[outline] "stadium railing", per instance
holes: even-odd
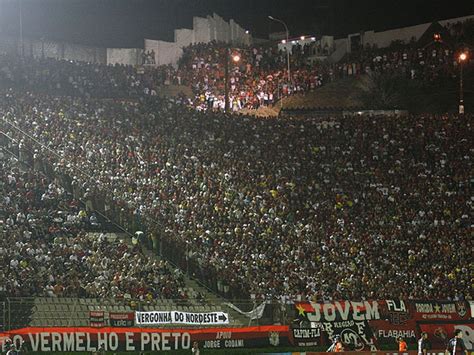
[[[0,302],[0,311],[1,331],[30,327],[95,327],[118,326],[113,319],[129,319],[120,325],[136,326],[134,320],[136,311],[180,312],[201,313],[223,312],[229,316],[229,322],[219,326],[226,326],[239,327],[253,325],[273,325],[288,324],[297,317],[293,303],[281,303],[276,301],[244,300],[229,302],[212,302],[192,299],[184,300],[158,298],[151,300],[117,299],[106,299],[67,297],[3,297]],[[179,328],[192,328],[197,326],[179,324]],[[159,327],[176,327],[176,324],[163,324]],[[240,315],[239,320],[234,316],[238,313]]]

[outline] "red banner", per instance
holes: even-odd
[[[103,327],[107,324],[105,324],[105,320],[104,311],[90,311],[89,314],[90,322],[90,326],[93,327]]]
[[[397,338],[401,337],[410,343],[416,342],[417,338],[419,337],[419,333],[417,330],[417,326],[415,320],[410,320],[402,324],[393,324],[387,321],[383,320],[374,320],[369,322],[369,324],[375,337],[376,337],[378,344],[390,344],[394,345]]]
[[[463,301],[454,302],[452,301],[412,301],[411,305],[412,307],[412,313],[415,320],[431,322],[432,321],[451,321],[468,320],[470,319],[469,308],[467,302]]]
[[[335,335],[339,335],[343,343],[351,350],[374,350],[381,345],[387,345],[396,346],[396,339],[401,336],[409,343],[414,343],[420,334],[420,325],[424,323],[437,324],[436,329],[432,329],[429,334],[434,344],[444,346],[442,339],[453,332],[453,325],[463,329],[465,338],[469,339],[472,333],[469,328],[464,328],[471,318],[469,304],[463,301],[423,301],[401,300],[380,300],[363,302],[341,301],[320,303],[308,302],[298,302],[294,305],[298,316],[293,323],[290,339],[295,345],[329,345]],[[443,327],[443,323],[452,323],[451,326]]]
[[[85,351],[97,351],[100,347],[107,351],[161,351],[185,349],[190,349],[194,341],[197,341],[202,349],[250,348],[276,346],[288,346],[288,326],[261,326],[260,327],[230,328],[186,329],[123,328],[117,328],[107,327],[98,329],[90,327],[66,328],[24,328],[0,334],[0,339],[10,338],[16,344],[24,344],[28,350],[38,352],[60,351],[64,352]]]

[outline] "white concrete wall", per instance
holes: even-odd
[[[175,31],[175,35],[174,39],[177,44],[181,47],[185,47],[193,43],[195,43],[194,36],[194,31],[191,29],[176,29]]]
[[[399,40],[406,42],[409,42],[413,36],[417,40],[421,37],[431,24],[432,23],[425,23],[423,24],[378,32],[371,31],[367,31],[361,36],[361,40],[362,44],[375,44],[381,48],[386,47],[390,45],[392,41]],[[474,15],[469,15],[471,16],[467,16],[437,21],[443,26],[449,23],[454,23],[467,20],[468,19],[474,19]]]
[[[337,54],[334,58],[338,57],[342,58],[343,54],[351,52],[350,43],[350,38],[353,36],[361,35],[361,45],[375,45],[380,48],[388,47],[393,41],[399,40],[407,43],[414,37],[417,41],[431,25],[431,22],[422,24],[384,31],[376,32],[372,30],[369,30],[362,33],[349,34],[347,38],[339,39],[335,41]],[[467,16],[443,20],[437,21],[443,26],[449,23],[454,23],[464,21],[470,19],[474,19],[474,15]],[[341,55],[344,44],[347,48],[347,51]]]
[[[181,47],[175,42],[168,42],[159,40],[155,40],[145,39],[145,51],[149,51],[154,50],[156,59],[156,65],[166,65],[171,64],[175,66],[178,60],[182,55],[183,51]]]
[[[229,39],[231,43],[240,43],[246,45],[250,45],[251,43],[251,37],[250,33],[246,33],[246,29],[243,28],[232,19],[230,19],[229,23],[230,39]]]
[[[230,42],[231,37],[230,25],[221,17],[215,13],[214,13],[212,17],[208,16],[208,19],[210,23],[211,31],[211,38],[217,41],[222,42],[226,42],[226,43]]]
[[[107,53],[106,48],[101,48],[65,43],[63,49],[64,50],[63,59],[81,61],[95,63],[100,63],[105,64],[107,59]]]
[[[344,55],[350,51],[350,43],[348,39],[349,38],[341,38],[343,39],[338,39],[334,40],[334,46],[335,48],[333,53],[329,56],[328,60],[333,63],[335,63],[339,61]]]
[[[211,16],[207,16],[207,18],[206,18],[209,28],[209,40],[212,41],[217,41],[217,31],[218,33],[217,27],[216,20],[215,18]],[[196,32],[196,29],[195,30]]]
[[[145,50],[154,50],[156,57],[156,65],[169,64],[176,65],[182,53],[182,48],[191,44],[202,43],[208,43],[211,41],[218,41],[230,43],[250,45],[252,41],[251,35],[246,33],[244,29],[233,20],[227,22],[220,16],[215,13],[211,16],[204,17],[193,17],[193,29],[176,29],[174,32],[174,42],[168,42],[145,39]]]
[[[27,57],[42,57],[68,60],[81,61],[93,63],[101,63],[105,65],[107,58],[106,48],[102,48],[69,43],[63,42],[59,42],[37,39],[24,38],[23,43],[23,54]],[[18,53],[21,53],[21,45],[17,39],[18,47]]]
[[[251,35],[245,33],[244,29],[233,20],[227,22],[221,17],[215,13],[207,18],[193,17],[193,29],[175,29],[175,42],[169,42],[145,39],[145,51],[154,50],[156,58],[156,65],[162,65],[169,64],[176,65],[182,54],[182,48],[195,43],[208,43],[213,40],[230,43],[251,45],[252,39]],[[62,42],[58,42],[25,38],[23,42],[23,51],[25,56],[40,57],[44,56],[52,58],[99,63],[137,65],[141,65],[141,49],[103,48],[86,46]],[[0,36],[0,53],[12,53],[17,54],[21,52],[18,38],[12,37]]]
[[[380,48],[387,47],[394,41],[398,40],[407,43],[413,38],[416,40],[418,40],[428,28],[432,24],[428,23],[419,25],[385,31],[380,32],[368,31],[364,32],[361,36],[361,42],[364,46],[367,45],[371,45],[375,44]]]
[[[449,23],[454,24],[452,23],[461,22],[470,19],[474,19],[474,15],[470,15],[466,16],[455,18],[443,20],[438,21],[440,24],[444,26]]]
[[[207,18],[195,17],[193,19],[194,43],[207,43],[211,41],[211,31],[209,21]]]
[[[142,64],[141,56],[142,50],[135,48],[107,48],[107,64],[117,64],[134,65],[138,65]]]

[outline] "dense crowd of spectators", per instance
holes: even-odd
[[[174,84],[192,87],[194,97],[188,97],[183,101],[191,107],[201,110],[224,110],[225,103],[224,98],[224,58],[228,56],[229,68],[229,107],[235,111],[245,108],[257,108],[263,105],[271,105],[282,97],[297,93],[303,93],[314,89],[330,79],[330,66],[325,64],[306,64],[302,56],[296,54],[291,57],[291,81],[288,80],[286,54],[273,47],[261,48],[227,49],[222,44],[213,42],[208,44],[191,45],[185,48],[183,56],[177,69],[170,66],[155,66],[136,67],[121,65],[101,65],[46,58],[20,58],[9,56],[0,56],[0,72],[1,84],[5,89],[14,86],[25,89],[36,90],[62,95],[81,96],[91,98],[134,98],[146,96],[156,96],[160,86]],[[239,62],[233,61],[233,56],[239,54]]]
[[[405,298],[463,298],[472,296],[472,277],[469,266],[473,244],[470,233],[473,198],[470,193],[473,150],[469,143],[472,135],[471,116],[429,115],[399,117],[308,119],[261,120],[244,116],[230,117],[219,113],[199,112],[156,98],[134,102],[69,98],[11,92],[1,94],[0,109],[8,120],[63,157],[59,160],[52,155],[58,170],[67,171],[81,186],[108,192],[115,200],[106,202],[131,209],[141,219],[147,233],[158,233],[165,243],[174,245],[168,256],[185,253],[193,274],[231,296],[251,293],[281,298],[314,297],[318,299]],[[16,135],[12,127],[8,134]]]
[[[228,59],[229,67],[229,106],[234,112],[244,108],[257,108],[261,106],[273,105],[279,98],[296,93],[304,93],[315,89],[330,79],[329,73],[330,65],[321,63],[315,64],[308,64],[301,53],[295,49],[295,54],[290,57],[291,66],[290,81],[288,77],[287,60],[286,52],[278,50],[275,46],[247,48],[227,48],[222,44],[211,42],[212,43],[191,45],[185,48],[176,74],[179,78],[179,82],[191,85],[195,96],[190,104],[200,110],[221,110],[225,107],[224,94],[225,60]]]
[[[318,119],[300,118],[261,120],[245,116],[229,116],[219,112],[223,104],[223,53],[228,50],[215,43],[188,46],[178,68],[164,67],[143,69],[124,66],[106,66],[53,60],[0,57],[0,111],[2,131],[17,140],[20,152],[36,150],[28,159],[35,165],[40,157],[47,157],[57,173],[71,177],[72,197],[57,184],[47,182],[37,173],[21,169],[9,159],[1,159],[3,235],[0,252],[5,267],[0,274],[4,292],[11,295],[41,294],[128,297],[180,297],[181,275],[164,263],[151,262],[137,248],[102,237],[92,240],[86,230],[93,221],[89,211],[95,208],[92,196],[98,196],[106,211],[130,211],[139,228],[161,240],[168,258],[184,258],[192,274],[229,296],[255,294],[278,298],[312,297],[325,300],[344,298],[472,298],[470,218],[474,200],[470,193],[472,164],[472,116],[426,115],[396,117],[363,117]],[[432,80],[433,73],[450,74],[454,52],[442,47],[417,48],[404,45],[396,51],[366,51],[335,68],[295,61],[291,84],[286,81],[286,56],[270,47],[240,50],[238,63],[230,60],[230,94],[233,109],[272,104],[277,96],[310,90],[333,76],[400,69],[414,79]],[[169,100],[156,97],[158,86],[173,83],[191,85],[196,98]],[[449,30],[462,39],[469,32],[454,24]],[[82,211],[77,199],[86,200],[87,212]]]
[[[59,60],[51,58],[23,58],[6,55],[0,55],[0,86],[4,88],[16,87],[25,90],[34,90],[59,95],[64,95],[99,98],[134,98],[146,95],[156,95],[157,88],[164,83],[165,68],[151,69],[142,69],[124,65],[106,65],[64,60]],[[148,72],[153,72],[153,75],[148,75]]]
[[[447,79],[459,76],[459,56],[461,52],[467,53],[467,62],[472,61],[473,54],[469,44],[474,41],[474,21],[470,19],[465,21],[445,25],[446,32],[441,33],[433,32],[431,39],[426,39],[424,44],[414,40],[408,43],[395,42],[387,48],[379,48],[368,46],[355,50],[338,63],[335,70],[338,77],[356,76],[373,72],[380,73],[397,73],[408,78],[430,83],[437,82],[445,83]]]
[[[452,23],[448,23],[444,26],[447,30],[455,42],[459,44],[467,44],[473,40],[474,36],[474,20],[471,18],[465,20],[459,21]]]
[[[0,158],[1,222],[0,257],[0,289],[1,295],[15,296],[78,297],[153,299],[157,297],[180,298],[180,288],[184,286],[182,275],[179,271],[171,269],[166,261],[154,261],[144,256],[138,247],[133,247],[106,234],[91,234],[87,232],[99,224],[96,216],[86,212],[76,200],[61,187],[54,183],[49,183],[47,179],[34,170],[26,169],[14,159],[2,152]]]
[[[408,78],[430,83],[436,82],[445,83],[445,79],[456,77],[459,73],[459,54],[461,50],[468,51],[466,45],[474,39],[473,20],[446,25],[447,38],[440,37],[426,44],[413,41],[407,44],[397,43],[387,48],[366,47],[354,51],[335,64],[307,60],[312,56],[326,55],[330,53],[330,47],[318,48],[315,41],[303,45],[295,44],[290,55],[291,73],[289,78],[286,53],[273,45],[235,48],[228,48],[225,44],[217,42],[193,44],[183,49],[183,55],[176,67],[147,65],[140,67],[120,65],[100,65],[45,58],[34,59],[0,56],[0,85],[6,88],[13,86],[31,90],[38,90],[59,95],[70,95],[91,98],[134,98],[158,95],[160,86],[173,84],[189,86],[192,90],[192,97],[183,97],[180,101],[200,111],[222,111],[225,106],[225,63],[227,59],[229,75],[229,106],[232,111],[238,111],[243,108],[255,108],[272,105],[283,97],[297,93],[305,93],[335,79],[377,72],[399,73]],[[143,52],[143,61],[150,64],[155,55],[153,51]],[[474,55],[470,54],[467,60],[471,61]]]
[[[447,78],[457,77],[459,74],[459,60],[456,56],[460,53],[445,45],[437,44],[425,48],[421,48],[415,45],[404,45],[398,48],[374,49],[366,49],[346,57],[345,60],[337,65],[337,75],[342,77],[353,76],[357,76],[373,72],[380,73],[397,73],[407,78],[412,79],[420,80],[424,82],[436,82],[438,79],[443,81]]]

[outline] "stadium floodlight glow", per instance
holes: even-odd
[[[311,40],[314,41],[317,39],[315,37],[311,37]]]
[[[305,40],[305,36],[301,36],[300,38],[303,42]]]
[[[284,38],[281,42],[282,44],[286,44],[286,40]]]
[[[246,30],[245,33],[248,34],[249,34],[249,30]]]
[[[464,115],[464,97],[463,76],[463,69],[464,63],[468,57],[467,53],[465,52],[461,52],[458,58],[459,58],[460,82],[459,80],[459,102],[458,111],[460,115]]]
[[[237,54],[236,54],[232,56],[232,60],[235,62],[239,62],[240,60],[240,56]]]

